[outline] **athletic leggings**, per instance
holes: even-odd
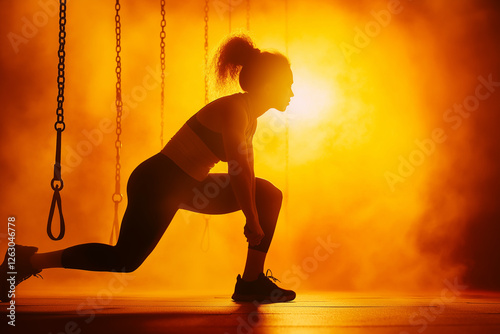
[[[204,181],[200,182],[190,177],[165,155],[159,153],[140,164],[132,173],[127,184],[128,204],[122,221],[118,240],[115,246],[97,243],[91,243],[78,245],[65,249],[62,254],[62,267],[69,268],[96,271],[112,271],[131,272],[138,268],[153,250],[161,238],[179,208],[206,214],[224,214],[240,210],[230,183],[230,176],[226,174],[210,174]],[[265,235],[260,244],[249,248],[264,252],[268,251],[274,232],[282,201],[282,192],[269,182],[263,179],[256,178],[256,206],[259,217],[259,221]]]

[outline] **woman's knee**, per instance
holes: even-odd
[[[132,254],[127,251],[121,251],[120,248],[115,246],[116,254],[115,270],[119,272],[128,273],[133,272],[139,268],[143,262],[144,262],[145,258],[136,254]]]
[[[125,273],[131,273],[138,269],[144,261],[145,260],[129,259],[122,259],[122,260],[118,262],[115,271]]]
[[[131,262],[125,263],[120,271],[120,272],[127,273],[131,273],[138,269],[142,263],[142,261],[139,263],[135,262]]]
[[[275,205],[281,206],[283,199],[283,195],[282,191],[273,184],[265,179],[257,178],[256,181],[256,194],[258,198],[262,198],[264,200],[268,203],[272,203]]]

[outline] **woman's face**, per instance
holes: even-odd
[[[290,102],[290,98],[294,96],[292,89],[293,75],[289,65],[285,66],[281,65],[279,68],[274,68],[267,78],[265,82],[257,87],[254,92],[255,92],[262,105],[269,109],[274,108],[280,111],[285,111]]]
[[[268,87],[270,90],[271,107],[283,112],[285,111],[289,104],[291,99],[294,95],[292,90],[293,78],[293,74],[289,66],[278,71],[274,77],[270,82]]]

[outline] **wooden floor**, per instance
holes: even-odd
[[[114,298],[106,299],[104,295],[99,299],[87,297],[57,298],[20,298],[16,300],[16,327],[7,326],[11,333],[75,334],[150,333],[219,333],[223,334],[244,333],[314,333],[359,334],[363,333],[430,334],[469,333],[479,334],[500,333],[500,294],[474,293],[463,294],[458,297],[453,295],[440,295],[421,297],[400,297],[373,295],[368,296],[336,293],[302,294],[294,301],[288,303],[255,305],[234,303],[225,296],[211,296],[159,298]],[[7,304],[2,303],[0,309],[2,328],[7,324]]]

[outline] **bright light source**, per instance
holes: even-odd
[[[336,99],[337,92],[331,87],[331,83],[326,81],[320,77],[315,77],[310,74],[299,74],[301,73],[295,75],[293,87],[292,88],[295,95],[292,99],[287,111],[290,120],[296,120],[300,122],[305,121],[305,120],[314,124],[320,123],[326,115],[328,110],[333,110]]]

